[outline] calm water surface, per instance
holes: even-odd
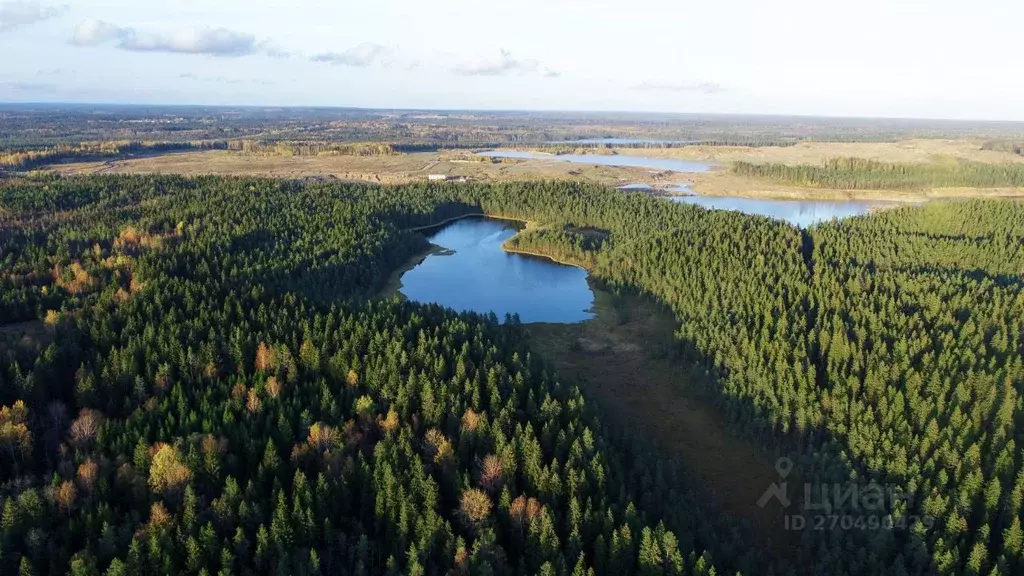
[[[852,201],[814,201],[757,199],[734,197],[717,197],[693,195],[667,197],[674,202],[697,205],[710,209],[730,210],[784,220],[796,226],[804,228],[833,219],[867,214],[875,203]],[[693,193],[685,186],[680,186],[674,190]]]
[[[648,168],[655,170],[668,170],[680,172],[704,172],[710,169],[711,165],[706,163],[674,159],[621,155],[585,155],[567,154],[559,155],[507,150],[495,150],[477,153],[481,155],[502,158],[512,158],[546,160],[597,165]]]
[[[479,218],[457,220],[428,237],[431,242],[455,252],[449,255],[431,254],[422,263],[403,275],[401,292],[412,301],[440,304],[460,311],[493,312],[502,320],[505,314],[518,313],[522,322],[574,323],[590,319],[594,296],[586,281],[587,273],[583,269],[558,264],[546,259],[506,253],[500,245],[520,229],[514,222]]]
[[[645,139],[643,138],[588,138],[573,140],[553,141],[548,144],[603,144],[636,145],[641,144],[660,145],[669,144],[671,145],[695,143],[695,141],[671,140]]]
[[[813,201],[758,199],[735,197],[714,197],[697,195],[685,185],[679,185],[671,190],[693,195],[668,197],[672,201],[702,206],[709,209],[731,210],[783,220],[800,227],[806,227],[828,220],[866,214],[876,203],[853,201]],[[478,154],[496,157],[548,160],[614,166],[638,167],[681,172],[705,172],[711,168],[710,164],[683,160],[621,155],[556,155],[519,151],[494,150]],[[630,184],[619,189],[638,191],[649,190],[649,186],[642,184]]]

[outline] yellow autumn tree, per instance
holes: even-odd
[[[379,425],[385,432],[392,433],[398,429],[400,423],[398,413],[392,409],[387,412],[386,417],[381,419]]]
[[[277,398],[280,394],[282,390],[282,386],[276,377],[271,376],[267,380],[265,385],[265,389],[268,395],[272,398]]]
[[[11,407],[0,407],[0,444],[13,459],[31,456],[33,443],[31,433],[28,427],[28,408],[22,400],[18,400]]]
[[[168,492],[177,490],[190,480],[192,472],[182,461],[178,450],[172,446],[165,444],[157,449],[153,457],[150,469],[149,485],[156,492]]]
[[[469,489],[464,492],[461,498],[460,505],[460,511],[465,518],[472,522],[479,522],[485,519],[491,514],[492,503],[488,495],[483,491],[476,489]]]
[[[314,423],[310,428],[307,443],[310,448],[315,450],[322,451],[334,449],[341,444],[341,435],[335,428],[321,423]]]
[[[481,421],[481,414],[478,413],[471,409],[467,409],[462,418],[462,429],[468,432],[475,432],[479,426]]]
[[[66,514],[70,514],[74,507],[77,496],[77,490],[73,481],[64,481],[54,490],[54,498],[60,510]]]
[[[258,346],[255,359],[255,369],[259,371],[269,371],[274,369],[276,365],[276,360],[274,350],[266,344],[261,342]]]
[[[254,389],[250,389],[247,393],[247,401],[246,406],[248,411],[254,414],[260,412],[261,406],[261,401],[258,392]]]
[[[432,429],[425,434],[425,443],[428,449],[428,453],[432,458],[435,464],[442,466],[448,465],[454,463],[454,450],[450,441],[440,430]]]
[[[151,505],[149,523],[150,527],[157,528],[169,524],[173,519],[173,517],[163,504],[158,502]]]

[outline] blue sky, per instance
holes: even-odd
[[[836,115],[1024,120],[1024,80],[1019,62],[1019,25],[1024,19],[1024,2],[982,0],[969,4],[944,0],[863,0],[856,3],[827,0],[724,0],[693,2],[682,0],[521,0],[506,3],[453,0],[295,0],[290,2],[250,0],[87,0],[59,1],[0,0],[0,101],[27,101],[355,106],[366,107],[599,110]]]

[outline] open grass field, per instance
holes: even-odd
[[[615,149],[616,153],[627,155],[651,156],[721,163],[740,161],[756,163],[807,164],[819,164],[829,159],[839,157],[854,157],[886,162],[907,163],[920,163],[935,162],[953,158],[985,163],[1024,163],[1024,156],[1006,152],[982,150],[982,140],[915,139],[896,142],[835,143],[825,142],[807,142],[785,147],[695,146],[647,149],[625,148]]]
[[[736,161],[793,165],[819,165],[830,159],[850,157],[886,162],[923,164],[964,161],[994,164],[1024,163],[1024,156],[1005,152],[982,150],[982,141],[916,139],[898,142],[848,143],[807,142],[787,147],[692,146],[680,148],[644,149],[615,149],[617,154],[649,156],[716,163],[718,167],[710,172],[684,175],[691,189],[700,194],[710,196],[735,196],[756,198],[853,200],[918,202],[943,198],[1024,196],[1024,189],[1010,188],[972,188],[954,187],[925,190],[832,190],[796,186],[733,174],[728,168],[729,164]]]
[[[949,198],[998,197],[1024,197],[1024,188],[975,188],[953,187],[934,188],[926,190],[892,190],[830,189],[798,186],[735,174],[726,169],[695,174],[685,174],[683,178],[694,192],[706,196],[728,196],[752,198],[805,200],[847,200],[918,203],[933,200]]]
[[[385,184],[400,184],[426,180],[429,174],[443,174],[455,177],[466,177],[479,182],[549,179],[586,179],[613,186],[637,182],[654,182],[649,170],[575,164],[550,160],[515,160],[498,163],[462,161],[452,151],[414,153],[392,156],[291,156],[256,155],[218,150],[209,151],[173,153],[156,156],[98,162],[84,162],[53,165],[53,169],[66,174],[126,173],[169,173],[191,175],[209,174],[222,175],[244,175],[286,178],[312,178],[317,177]]]
[[[155,173],[245,175],[293,178],[330,178],[386,184],[399,184],[426,180],[428,174],[444,174],[480,182],[550,179],[584,179],[611,186],[640,182],[662,188],[686,181],[696,193],[711,196],[733,196],[759,198],[920,202],[936,198],[1002,196],[1024,196],[1024,188],[938,188],[927,190],[833,190],[797,186],[733,174],[728,168],[732,161],[791,164],[820,164],[832,158],[851,157],[898,163],[932,163],[966,161],[997,164],[1024,163],[1024,156],[1005,152],[981,150],[982,141],[917,139],[898,142],[866,143],[839,143],[809,142],[787,147],[692,146],[679,148],[615,149],[616,154],[702,161],[716,164],[715,169],[704,173],[657,172],[647,169],[562,162],[555,159],[506,160],[499,163],[459,160],[466,154],[454,151],[413,153],[393,156],[292,156],[256,155],[223,150],[182,152],[110,161],[58,164],[52,168],[64,174],[120,173]]]
[[[696,384],[704,374],[658,354],[658,346],[672,341],[675,321],[671,312],[652,301],[638,296],[615,295],[590,282],[595,294],[595,319],[579,324],[559,324],[537,323],[527,325],[531,346],[553,365],[561,376],[579,383],[587,397],[595,399],[609,417],[656,440],[661,448],[681,460],[699,493],[734,516],[748,522],[760,544],[783,557],[789,557],[789,544],[780,540],[782,522],[781,509],[773,505],[759,508],[756,503],[767,488],[778,479],[774,466],[776,456],[729,432],[724,414],[703,396]]]

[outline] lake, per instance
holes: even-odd
[[[466,218],[448,224],[428,237],[432,243],[450,250],[452,254],[430,254],[419,265],[402,275],[400,292],[411,300],[427,303],[437,303],[460,311],[493,312],[502,320],[506,314],[518,313],[522,322],[576,323],[593,318],[594,296],[587,283],[587,272],[582,269],[555,263],[547,259],[505,252],[501,247],[503,242],[517,233],[521,227],[517,222],[480,218]]]
[[[512,158],[557,161],[595,165],[644,168],[661,171],[667,170],[681,172],[705,172],[711,168],[711,164],[700,162],[663,158],[655,158],[639,156],[617,155],[608,155],[566,154],[560,155],[508,150],[495,150],[476,153],[480,155],[501,158]]]
[[[796,226],[805,228],[814,224],[832,219],[867,214],[875,203],[852,201],[815,201],[760,199],[736,197],[717,197],[697,195],[685,185],[680,185],[670,190],[693,195],[668,197],[671,201],[702,206],[709,209],[731,210],[783,220]],[[682,160],[636,156],[614,155],[556,155],[517,151],[494,150],[477,154],[498,157],[532,159],[570,162],[596,165],[639,167],[657,170],[670,170],[680,172],[704,172],[710,169],[711,164]],[[650,186],[643,184],[630,184],[619,189],[630,191],[652,190]]]
[[[793,200],[758,199],[734,197],[720,197],[691,195],[666,197],[675,202],[696,205],[711,209],[739,211],[748,214],[765,216],[786,221],[796,226],[803,228],[835,218],[842,218],[867,214],[875,203],[852,201],[815,201]],[[676,191],[689,191],[686,186],[676,187]]]
[[[619,138],[609,137],[607,138],[586,138],[574,140],[554,141],[548,142],[548,144],[579,144],[590,145],[594,144],[601,145],[669,145],[692,144],[697,141],[671,140],[663,140],[639,138]]]

